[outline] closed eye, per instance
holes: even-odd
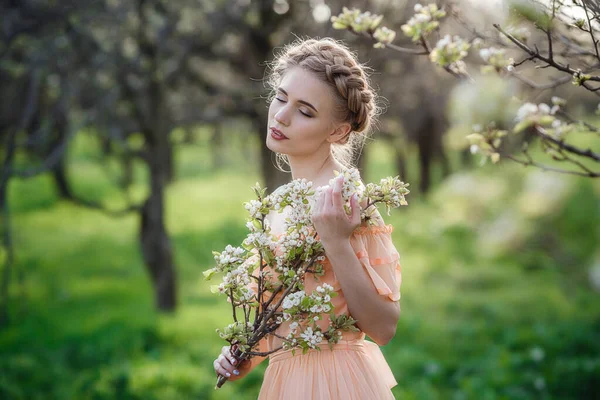
[[[305,112],[301,110],[299,110],[301,114],[309,118],[313,118],[313,116],[308,113]],[[284,103],[287,101],[284,99],[282,99],[278,97],[275,97],[276,100],[282,103]]]

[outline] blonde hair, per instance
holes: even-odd
[[[300,67],[312,73],[331,88],[335,104],[336,119],[341,122],[348,122],[351,126],[351,131],[345,138],[338,142],[332,144],[333,157],[346,168],[351,168],[356,154],[361,151],[377,116],[379,112],[376,102],[376,95],[372,89],[366,72],[367,68],[359,63],[355,55],[343,43],[330,38],[321,39],[299,39],[285,46],[270,65],[267,82],[272,91],[268,101],[272,100],[283,77],[288,70],[294,67]],[[288,164],[286,155],[277,154],[277,166],[282,170],[282,163]]]

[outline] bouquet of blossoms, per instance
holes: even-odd
[[[244,204],[249,213],[249,219],[246,225],[249,231],[240,248],[229,245],[221,252],[213,252],[217,266],[204,272],[205,279],[209,280],[218,273],[223,275],[222,283],[211,287],[211,291],[227,296],[232,308],[233,322],[224,328],[217,330],[221,338],[230,343],[233,356],[240,362],[256,356],[266,356],[281,349],[296,351],[299,347],[305,354],[310,348],[320,350],[319,344],[325,339],[331,346],[339,341],[343,331],[356,331],[355,321],[348,315],[335,316],[331,298],[337,295],[329,284],[319,285],[313,293],[305,293],[303,282],[306,274],[314,274],[315,278],[324,274],[322,262],[325,258],[325,252],[311,220],[311,210],[323,187],[313,190],[312,183],[304,179],[291,181],[268,196],[258,184],[253,188],[257,198]],[[363,185],[357,169],[343,171],[344,179],[342,193],[345,210],[350,213],[349,200],[355,192],[361,205],[361,220],[369,223],[378,203],[386,205],[388,216],[391,209],[407,204],[404,196],[409,193],[408,185],[397,178],[387,177],[378,184],[371,183]],[[272,211],[281,212],[289,206],[289,215],[284,224],[285,232],[275,237],[265,217]],[[269,335],[275,335],[282,339],[282,346],[267,352],[256,352],[260,340]],[[316,324],[322,313],[330,313],[331,321],[327,330],[323,331]],[[290,322],[291,333],[285,337],[277,335],[276,331],[283,322]],[[228,378],[219,375],[217,388],[221,387]]]

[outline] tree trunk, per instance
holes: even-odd
[[[161,311],[174,311],[177,304],[176,270],[173,260],[171,243],[164,222],[164,202],[165,188],[173,177],[173,156],[172,145],[169,138],[170,128],[166,106],[164,102],[166,96],[158,80],[152,79],[149,88],[148,95],[150,102],[151,117],[143,132],[146,142],[150,180],[150,193],[141,211],[141,219],[140,240],[143,257],[154,287],[156,308]]]
[[[407,171],[405,155],[403,148],[402,146],[395,145],[397,146],[394,146],[395,152],[395,161],[396,169],[398,172],[399,176],[401,180],[405,181],[408,179],[407,176]]]
[[[67,176],[67,171],[65,159],[65,156],[63,155],[56,165],[52,169],[52,174],[58,193],[59,197],[63,199],[73,199],[73,193],[69,182]]]
[[[432,138],[434,133],[431,122],[427,122],[421,126],[418,135],[419,160],[420,172],[420,178],[419,187],[421,193],[427,193],[430,187],[430,179],[431,175],[430,171],[433,153],[433,147]]]
[[[164,190],[167,179],[166,173],[167,149],[155,144],[152,149],[152,156],[150,160],[150,175],[151,193],[144,204],[141,214],[140,243],[143,257],[153,285],[155,294],[155,303],[157,308],[162,311],[174,311],[177,305],[176,284],[176,273],[172,255],[172,246],[164,224]]]
[[[0,226],[3,251],[6,253],[0,280],[0,329],[8,324],[8,312],[9,290],[12,271],[11,272],[13,259],[12,246],[10,231],[10,215],[8,207],[8,185],[10,177],[10,171],[16,151],[16,142],[17,130],[16,128],[9,131],[6,146],[6,153],[0,173]]]
[[[213,125],[213,133],[211,137],[210,144],[212,156],[212,170],[220,170],[224,165],[223,159],[224,153],[222,148],[223,144],[222,135],[222,124],[218,122]]]

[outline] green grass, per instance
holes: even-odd
[[[400,384],[393,390],[398,399],[565,399],[593,398],[600,374],[600,310],[595,306],[599,296],[588,287],[587,270],[595,256],[600,238],[599,189],[595,182],[574,178],[562,195],[554,198],[530,183],[539,181],[530,169],[501,164],[458,175],[435,189],[427,200],[413,192],[408,197],[410,205],[385,218],[395,226],[394,241],[400,253],[403,271],[402,314],[395,339],[383,350]],[[179,150],[176,167],[181,178],[168,189],[166,220],[172,238],[178,273],[180,307],[174,315],[158,315],[154,309],[152,291],[138,248],[137,239],[138,222],[135,216],[115,219],[56,200],[51,180],[45,176],[23,182],[13,180],[10,187],[16,257],[10,307],[11,324],[0,332],[0,399],[253,399],[257,396],[266,362],[245,379],[215,391],[212,362],[223,345],[214,330],[229,322],[228,303],[208,291],[209,284],[201,279],[203,270],[212,267],[212,251],[242,240],[245,231],[243,202],[252,196],[250,186],[259,178],[256,162],[239,169],[240,153],[226,151],[228,168],[216,171],[207,160],[206,140],[199,145]],[[105,173],[88,159],[96,153],[82,138],[71,153],[75,167],[71,171],[78,193],[116,205],[123,203]],[[376,180],[393,172],[391,155],[385,146],[371,145],[367,180]],[[145,172],[139,168],[133,193],[142,197]],[[504,238],[512,230],[498,220],[516,222],[515,235]],[[531,204],[547,211],[540,215],[531,211]],[[411,156],[411,169],[417,162]]]

